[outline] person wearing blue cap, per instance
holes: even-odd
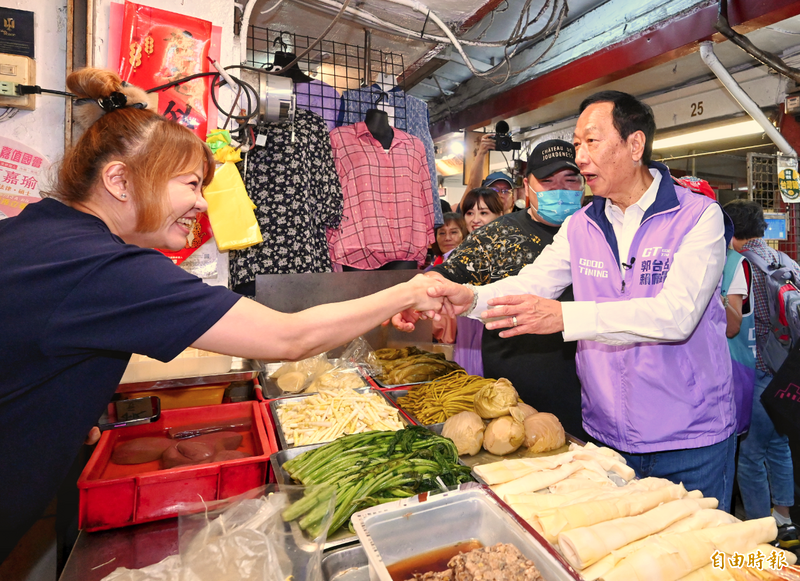
[[[513,183],[511,178],[504,172],[499,171],[489,174],[482,184],[482,187],[486,187],[495,190],[500,197],[503,204],[504,215],[519,209],[515,204]]]

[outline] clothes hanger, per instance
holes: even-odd
[[[373,107],[367,110],[365,116],[365,123],[370,132],[376,140],[378,140],[385,149],[389,148],[393,140],[394,133],[393,129],[389,123],[388,113],[380,109],[376,108],[379,103],[389,96],[386,92],[380,91]]]
[[[283,34],[289,34],[283,31],[280,36],[273,41],[273,48],[279,41],[282,49],[274,52],[273,63],[268,70],[272,70],[276,66],[282,68],[278,75],[291,78],[294,83],[307,83],[312,81],[313,79],[307,75],[305,75],[295,62],[290,68],[285,69],[286,66],[296,59],[296,55],[287,51],[288,46],[283,39]]]

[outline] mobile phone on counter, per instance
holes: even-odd
[[[159,419],[161,410],[160,405],[160,399],[156,396],[114,401],[110,402],[97,424],[100,431],[150,423]]]

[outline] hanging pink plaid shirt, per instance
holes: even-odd
[[[344,208],[341,224],[338,229],[329,229],[327,233],[332,262],[364,270],[377,268],[392,261],[416,261],[422,268],[428,246],[434,241],[431,181],[426,161],[424,146],[420,140],[398,129],[394,129],[394,137],[388,153],[371,134],[363,121],[353,125],[336,128],[330,133],[335,165],[342,185]]]

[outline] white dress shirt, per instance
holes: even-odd
[[[723,215],[719,204],[711,204],[684,238],[674,256],[669,273],[658,296],[648,298],[639,298],[615,302],[574,301],[562,303],[565,341],[580,340],[594,340],[605,344],[619,345],[643,342],[670,342],[686,340],[695,328],[720,281],[726,258]],[[551,244],[545,248],[535,262],[523,268],[517,276],[507,278],[473,289],[477,294],[477,304],[468,316],[478,319],[482,312],[489,309],[488,299],[510,295],[531,294],[547,298],[557,298],[572,281],[567,218]],[[654,181],[637,202],[623,211],[607,199],[605,211],[617,238],[621,272],[628,260],[631,242],[644,214],[655,200],[662,176],[656,169],[650,169]]]

